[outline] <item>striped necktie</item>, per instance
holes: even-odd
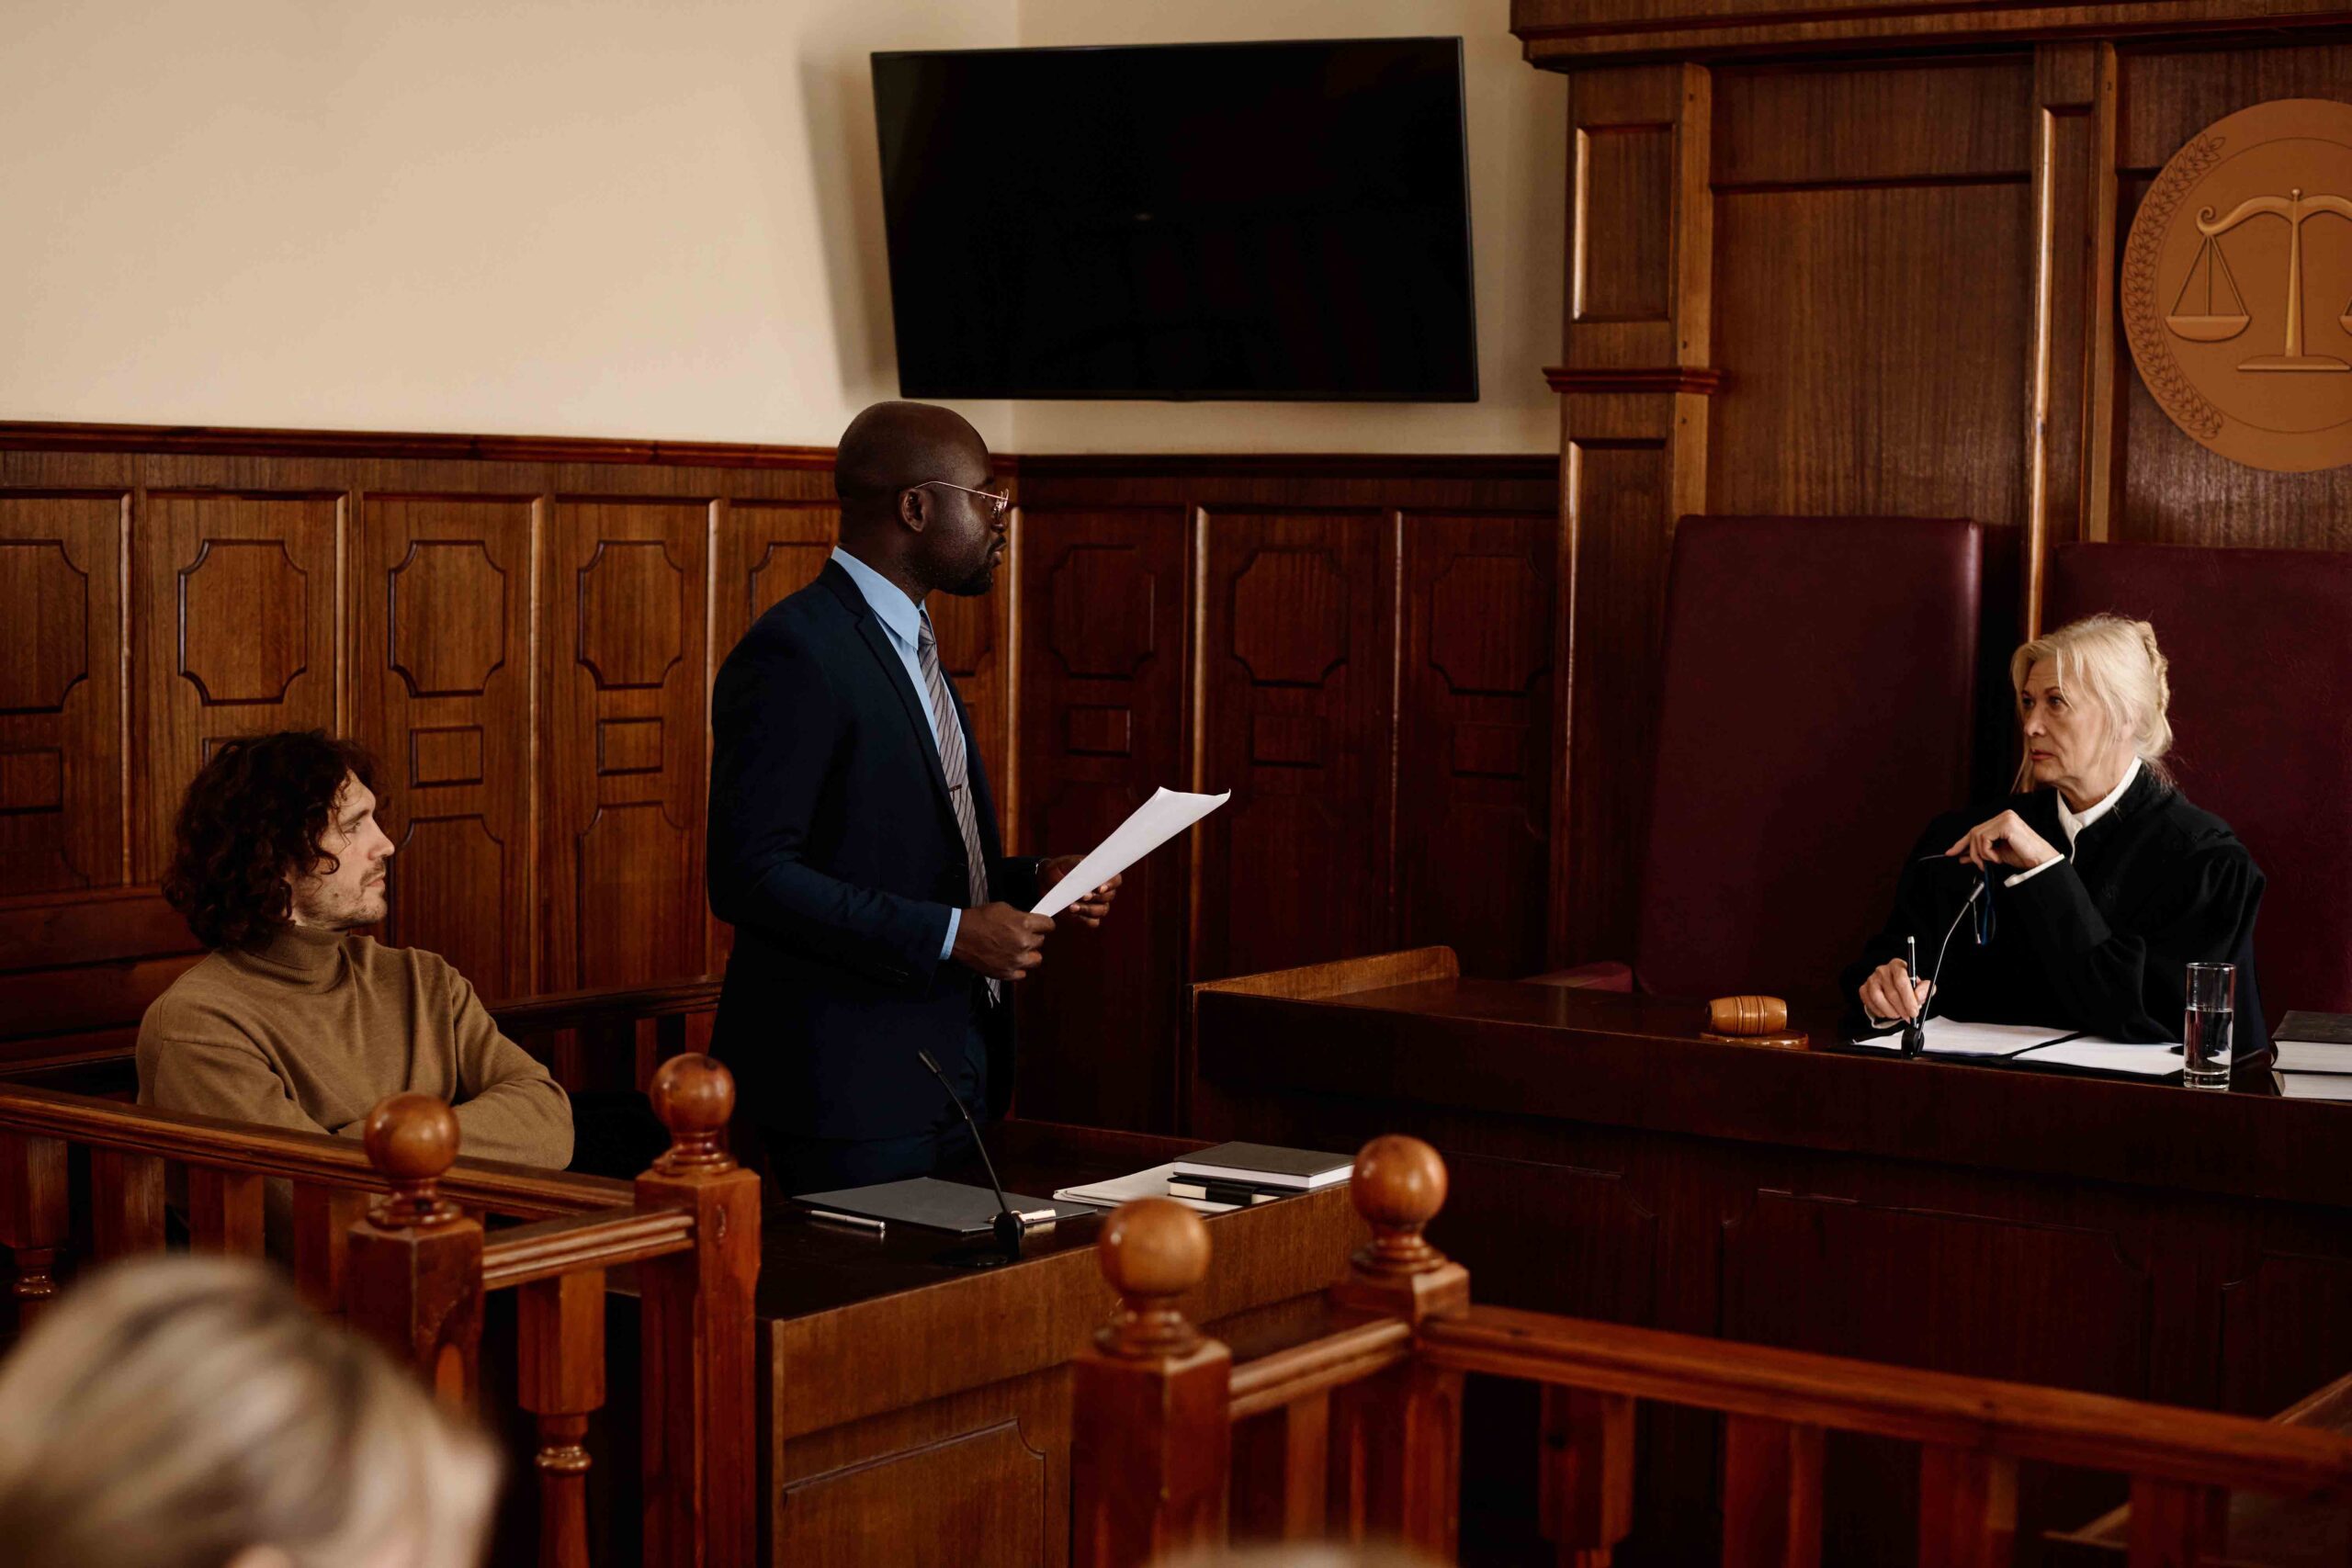
[[[926,611],[920,617],[918,647],[919,661],[934,725],[938,751],[956,820],[963,840],[967,866],[967,888],[972,908],[989,901],[987,868],[979,836],[964,736],[938,656],[931,620]],[[985,983],[991,1004],[1001,998],[999,981],[989,977]]]

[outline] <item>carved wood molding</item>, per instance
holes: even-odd
[[[831,471],[833,462],[832,447],[571,437],[20,422],[0,422],[0,450],[70,451],[155,454],[428,459],[772,468]]]
[[[1722,390],[1725,378],[1721,370],[1706,367],[1550,367],[1544,372],[1553,390],[1563,393],[1692,393],[1710,397]]]
[[[2352,6],[2318,0],[2130,0],[2117,4],[2083,4],[2071,0],[1751,0],[1703,4],[1699,0],[1512,0],[1512,28],[1532,63],[1556,71],[1625,60],[1785,52],[1793,48],[1906,47],[2022,39],[2185,33],[2233,28],[2331,26],[2352,22]]]

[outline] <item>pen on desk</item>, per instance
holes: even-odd
[[[878,1236],[886,1234],[886,1222],[864,1216],[812,1208],[803,1211],[807,1215],[813,1219],[869,1230]]]
[[[1917,1012],[1921,1005],[1917,989],[1917,972],[1916,935],[1906,936],[1905,983],[1914,1002],[1914,1011],[1904,1022],[1902,1052],[1906,1055],[1918,1055],[1924,1049],[1923,1021]]]
[[[1019,1219],[1025,1224],[1035,1224],[1054,1221],[1057,1216],[1057,1212],[1050,1207],[1035,1211],[1016,1212]]]

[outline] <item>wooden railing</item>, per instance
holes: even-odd
[[[1187,1323],[1173,1303],[1206,1276],[1209,1235],[1197,1215],[1169,1199],[1144,1199],[1114,1213],[1098,1247],[1121,1309],[1075,1369],[1074,1540],[1076,1568],[1137,1568],[1170,1551],[1223,1542],[1235,1517],[1283,1537],[1394,1537],[1452,1562],[1457,1543],[1462,1378],[1470,1371],[1534,1382],[1544,1389],[1544,1523],[1563,1563],[1604,1568],[1634,1526],[1634,1414],[1642,1399],[1717,1412],[1724,1416],[1723,1562],[1803,1568],[1820,1560],[1824,1433],[1836,1430],[1905,1440],[1920,1446],[1919,1562],[1927,1568],[1992,1568],[2011,1557],[2019,1461],[2044,1461],[2129,1475],[2132,1563],[2188,1565],[2222,1554],[2229,1490],[2352,1501],[2352,1438],[2328,1432],[2124,1400],[1471,1304],[1467,1275],[1428,1243],[1422,1230],[1442,1207],[1447,1174],[1434,1149],[1393,1136],[1368,1144],[1355,1164],[1353,1197],[1375,1238],[1329,1292],[1330,1324],[1316,1336],[1242,1364]]]
[[[189,1242],[201,1250],[262,1254],[268,1181],[291,1183],[291,1265],[305,1299],[383,1342],[453,1406],[470,1407],[477,1394],[483,1299],[487,1291],[514,1289],[519,1309],[517,1400],[537,1420],[541,1562],[551,1568],[586,1568],[586,1427],[605,1399],[604,1292],[608,1269],[633,1265],[641,1310],[645,1562],[655,1565],[748,1562],[754,1550],[752,1301],[760,1248],[760,1183],[721,1147],[734,1086],[721,1064],[691,1054],[668,1060],[652,1078],[651,1100],[671,1146],[634,1184],[489,1162],[461,1162],[457,1118],[444,1102],[424,1095],[395,1095],[371,1111],[361,1141],[270,1130],[35,1089],[0,1085],[0,1236],[19,1328],[51,1303],[77,1207],[88,1214],[92,1261],[165,1246],[165,1181],[172,1167],[184,1171]],[[87,1148],[89,1179],[80,1204],[68,1184],[70,1145]],[[531,1222],[485,1233],[483,1216]]]

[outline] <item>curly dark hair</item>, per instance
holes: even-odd
[[[289,874],[306,874],[334,858],[320,849],[347,773],[373,790],[377,767],[370,754],[356,743],[313,730],[284,732],[222,741],[188,786],[175,822],[175,857],[162,883],[163,897],[184,916],[196,938],[208,948],[253,947],[266,942],[290,922]]]

